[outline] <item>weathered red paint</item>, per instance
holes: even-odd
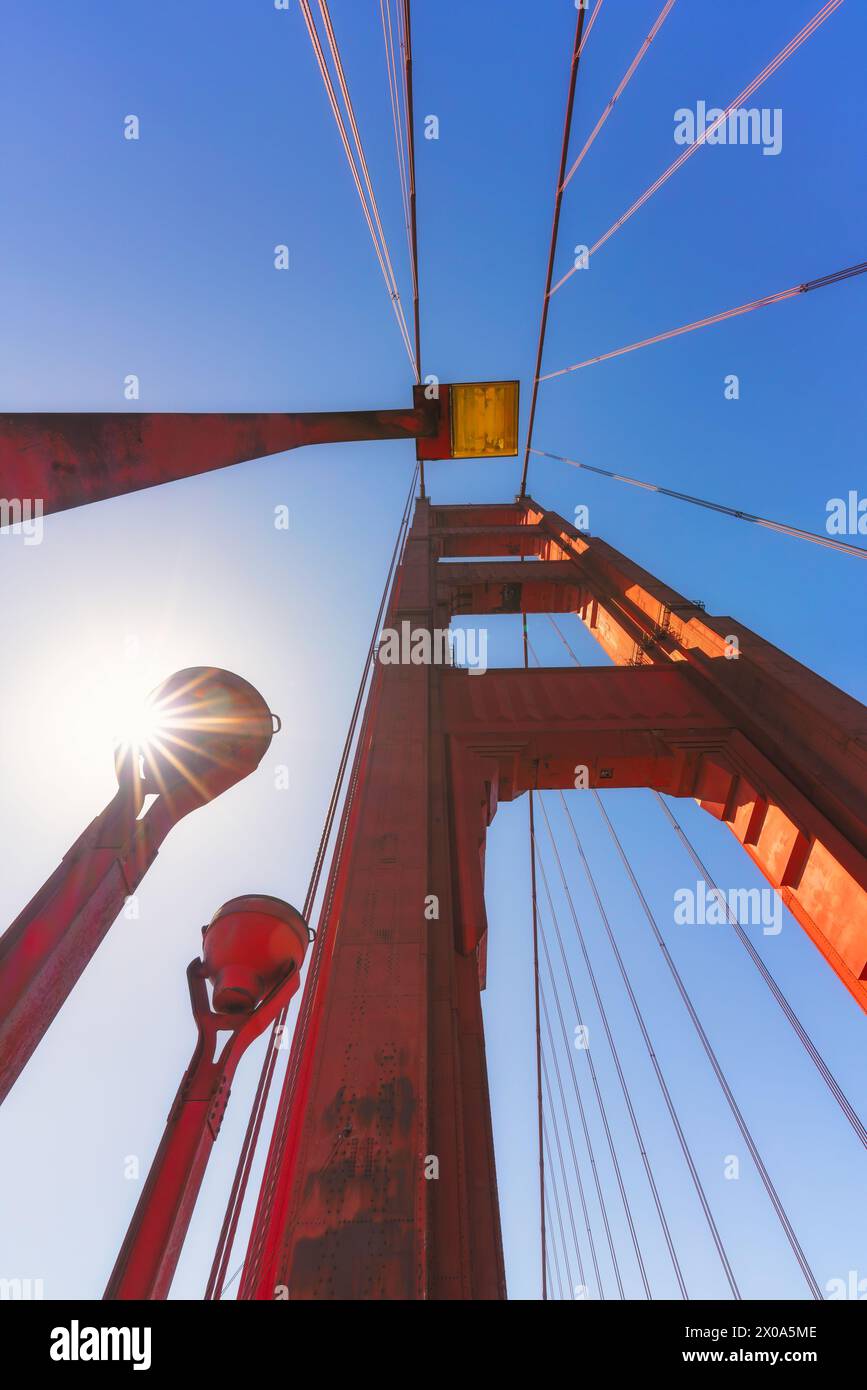
[[[591,787],[645,786],[693,798],[732,829],[861,1005],[867,1008],[867,889],[864,710],[854,701],[729,618],[713,618],[612,549],[526,499],[512,505],[441,507],[420,500],[395,588],[388,624],[442,629],[456,612],[575,611],[617,664],[604,668],[489,671],[482,676],[436,666],[377,666],[340,874],[322,923],[328,957],[311,1000],[311,1027],[293,1046],[298,1080],[282,1097],[288,1124],[272,1140],[241,1287],[244,1298],[343,1299],[472,1299],[505,1296],[479,994],[487,937],[484,891],[484,839],[498,804],[534,787],[572,788],[577,766],[587,766]],[[425,1156],[439,1158],[439,1179],[425,1180]],[[432,893],[440,900],[437,920],[425,918],[424,903]],[[476,556],[538,557],[525,565]],[[739,641],[738,659],[725,659],[729,637]],[[443,557],[466,557],[466,563],[438,565]]]
[[[166,1127],[104,1295],[106,1300],[153,1300],[167,1297],[212,1148],[219,1134],[236,1068],[246,1048],[277,1016],[296,992],[308,939],[306,923],[288,903],[255,894],[223,905],[204,932],[203,960],[193,959],[187,971],[192,1009],[198,1032],[196,1045],[169,1114]],[[226,974],[245,980],[244,999],[235,998]],[[221,1012],[209,1004],[206,979],[213,983],[215,1004],[230,1002],[233,1009]],[[221,1034],[230,1034],[221,1047]],[[245,987],[253,980],[252,994]],[[275,961],[280,965],[275,980]]]
[[[420,398],[415,408],[372,411],[246,414],[242,413],[138,413],[0,414],[0,497],[41,502],[44,515],[304,446],[332,442],[420,438],[438,432],[440,403]]]

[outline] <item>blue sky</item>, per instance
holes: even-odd
[[[138,921],[119,920],[1,1113],[0,1274],[44,1278],[47,1296],[100,1296],[140,1188],[122,1176],[127,1154],[148,1164],[193,1040],[183,973],[203,924],[224,899],[253,890],[301,901],[414,457],[409,444],[313,448],[48,519],[41,547],[0,536],[7,658],[3,668],[2,920],[12,920],[113,789],[110,734],[95,717],[118,682],[145,692],[177,667],[211,663],[235,669],[263,691],[285,726],[258,774],[175,829],[141,890]],[[50,1],[7,13],[0,67],[0,156],[2,160],[0,406],[14,410],[124,410],[123,377],[140,376],[142,410],[279,410],[399,406],[409,400],[409,372],[299,12],[258,2],[71,6]],[[864,278],[542,385],[536,446],[819,531],[828,499],[864,484]],[[701,150],[553,299],[544,365],[555,368],[864,259],[864,8],[849,0],[753,99],[783,111],[782,153],[727,146]],[[446,380],[520,377],[528,404],[574,17],[572,1],[415,0],[416,114],[439,116],[440,140],[417,139],[424,369]],[[674,929],[671,893],[696,877],[645,793],[607,798],[821,1284],[867,1266],[863,1156],[736,944],[721,928]],[[857,697],[864,696],[864,590],[858,562],[543,460],[532,461],[529,490],[565,516],[588,504],[591,530],[715,613],[732,615]],[[567,269],[574,244],[594,241],[675,156],[674,111],[731,100],[819,8],[818,0],[733,0],[725,7],[680,0],[565,197],[556,273]],[[802,1297],[805,1289],[746,1156],[738,1183],[722,1179],[722,1157],[743,1149],[588,803],[573,799],[745,1295]],[[490,973],[485,1009],[510,1294],[538,1296],[533,1136],[534,1075],[525,803],[501,808],[489,839]],[[694,1297],[726,1293],[575,860],[569,867]],[[401,284],[409,287],[379,16],[376,0],[334,0],[332,12]],[[788,916],[781,936],[756,941],[856,1106],[865,1113],[862,1015]],[[572,147],[578,150],[658,12],[658,0],[607,0],[582,59]],[[174,1287],[175,1296],[201,1296],[258,1067],[252,1052],[241,1069]],[[662,1294],[675,1292],[604,1043],[597,1057],[649,1267]],[[515,495],[519,463],[433,464],[428,485],[436,502],[499,500]],[[736,844],[689,803],[677,809],[723,886],[759,884]],[[608,1166],[603,1179],[629,1295],[641,1291]],[[491,622],[491,660],[520,662],[518,620]],[[529,625],[541,659],[559,665],[564,652],[540,617]],[[604,660],[571,619],[564,627],[583,660]],[[273,270],[274,244],[290,246],[291,271]],[[141,140],[121,138],[126,114],[140,116]],[[290,531],[273,529],[276,505],[290,507]],[[740,400],[724,400],[723,380],[739,375]],[[275,788],[277,765],[290,768],[289,790]]]

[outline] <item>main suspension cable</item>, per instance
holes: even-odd
[[[538,379],[541,369],[550,301],[550,297],[563,195],[563,185],[569,146],[576,86],[586,11],[582,5],[578,11],[571,61],[559,165],[556,186],[552,224],[535,364],[529,411],[527,437],[520,484],[520,495],[525,496],[530,451],[532,442],[538,391]],[[592,14],[594,21],[601,5],[601,1]]]

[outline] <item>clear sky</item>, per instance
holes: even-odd
[[[43,1278],[47,1296],[100,1296],[141,1187],[123,1175],[132,1154],[145,1174],[194,1039],[183,975],[204,923],[224,899],[255,890],[301,903],[413,460],[409,444],[312,448],[47,519],[41,546],[0,534],[0,580],[4,601],[0,918],[11,921],[113,790],[110,724],[117,701],[191,664],[225,665],[256,684],[285,723],[259,773],[173,830],[139,894],[139,920],[119,919],[0,1114],[0,1276]],[[270,0],[71,5],[6,6],[0,60],[0,408],[15,410],[273,410],[401,406],[409,401],[409,371],[297,6],[279,13]],[[543,385],[535,433],[537,446],[821,532],[829,499],[863,487],[865,279],[861,278]],[[413,3],[424,369],[446,380],[520,377],[529,396],[575,11],[571,0],[417,0]],[[751,146],[704,148],[554,297],[545,363],[553,369],[864,259],[864,5],[849,0],[753,98],[784,113],[779,155]],[[737,944],[723,927],[675,927],[671,895],[696,877],[646,793],[609,795],[608,803],[820,1282],[867,1272],[864,1155]],[[861,562],[538,459],[529,490],[565,516],[588,504],[591,529],[715,614],[730,614],[858,698],[864,698],[864,586]],[[819,0],[680,0],[565,197],[557,271],[568,269],[574,244],[592,243],[676,156],[674,111],[733,99],[819,8]],[[805,1287],[589,802],[571,798],[745,1296],[802,1297]],[[508,1280],[512,1297],[538,1297],[532,992],[525,801],[501,809],[488,840],[489,980],[485,1009]],[[568,867],[693,1297],[727,1292],[574,855]],[[787,915],[779,937],[753,937],[862,1116],[866,1113],[862,1014]],[[333,0],[332,12],[402,288],[409,283],[377,0]],[[573,142],[576,153],[659,11],[658,0],[606,0],[581,62]],[[259,1066],[252,1051],[241,1068],[174,1286],[174,1296],[201,1296]],[[676,1292],[592,1000],[585,1009],[649,1271],[663,1297]],[[509,500],[518,488],[519,463],[434,464],[428,478],[435,502]],[[689,802],[677,810],[724,887],[761,883],[730,836]],[[589,1088],[584,1095],[628,1295],[642,1292]],[[492,662],[520,663],[518,619],[490,622]],[[542,617],[530,631],[543,662],[566,659]],[[593,1200],[590,1215],[608,1296],[614,1284]],[[564,626],[583,660],[604,660],[571,619]],[[276,243],[290,246],[290,271],[272,268]],[[127,374],[140,376],[141,402],[124,402]],[[126,115],[140,116],[141,139],[123,140]],[[739,1181],[722,1176],[728,1154],[742,1156]],[[439,116],[439,140],[421,138],[425,115]],[[724,377],[739,375],[740,399],[724,399]],[[289,532],[273,528],[277,505],[290,508]],[[563,933],[573,932],[561,895],[554,894]],[[590,995],[569,936],[581,1000]]]

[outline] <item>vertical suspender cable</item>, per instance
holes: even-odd
[[[548,1070],[543,1051],[542,1059],[545,1088],[563,1182],[570,1224],[577,1261],[579,1275],[582,1287],[586,1288],[586,1280],[582,1256],[578,1239],[573,1206],[568,1181],[556,1113],[554,1106]],[[580,1176],[576,1167],[576,1177]]]
[[[600,794],[594,789],[593,793],[601,816],[607,827],[620,856],[648,923],[727,1102],[753,1160],[788,1241],[814,1299],[822,1301],[823,1295],[810,1265],[798,1240],[786,1211],[773,1183],[747,1123],[739,1107],[714,1049],[706,1033],[687,989],[673,960],[651,909],[644,895],[626,852],[606,811]]]
[[[541,370],[559,225],[563,194],[563,185],[569,146],[576,85],[586,9],[579,7],[571,63],[559,167],[557,177],[554,209],[538,340],[529,411],[527,438],[520,485],[520,496],[526,495],[527,476],[538,393],[538,381]]]
[[[605,1294],[582,1181],[562,1079],[544,987],[541,988],[541,1000],[551,1056],[554,1065],[578,1188],[600,1300],[605,1302]],[[584,1116],[567,1036],[564,1029],[564,1038],[572,1071],[573,1083],[583,1124]],[[585,1135],[593,1176],[597,1179],[597,1169],[588,1130],[585,1125]],[[604,1205],[597,1180],[597,1192],[604,1213]],[[555,996],[561,1023],[562,1017],[555,987]]]
[[[685,1300],[689,1297],[677,1254],[633,1104],[632,1099],[609,1022],[604,1003],[577,914],[543,798],[540,794],[539,802],[575,929],[613,1059],[631,1123],[674,1270],[681,1295]]]

